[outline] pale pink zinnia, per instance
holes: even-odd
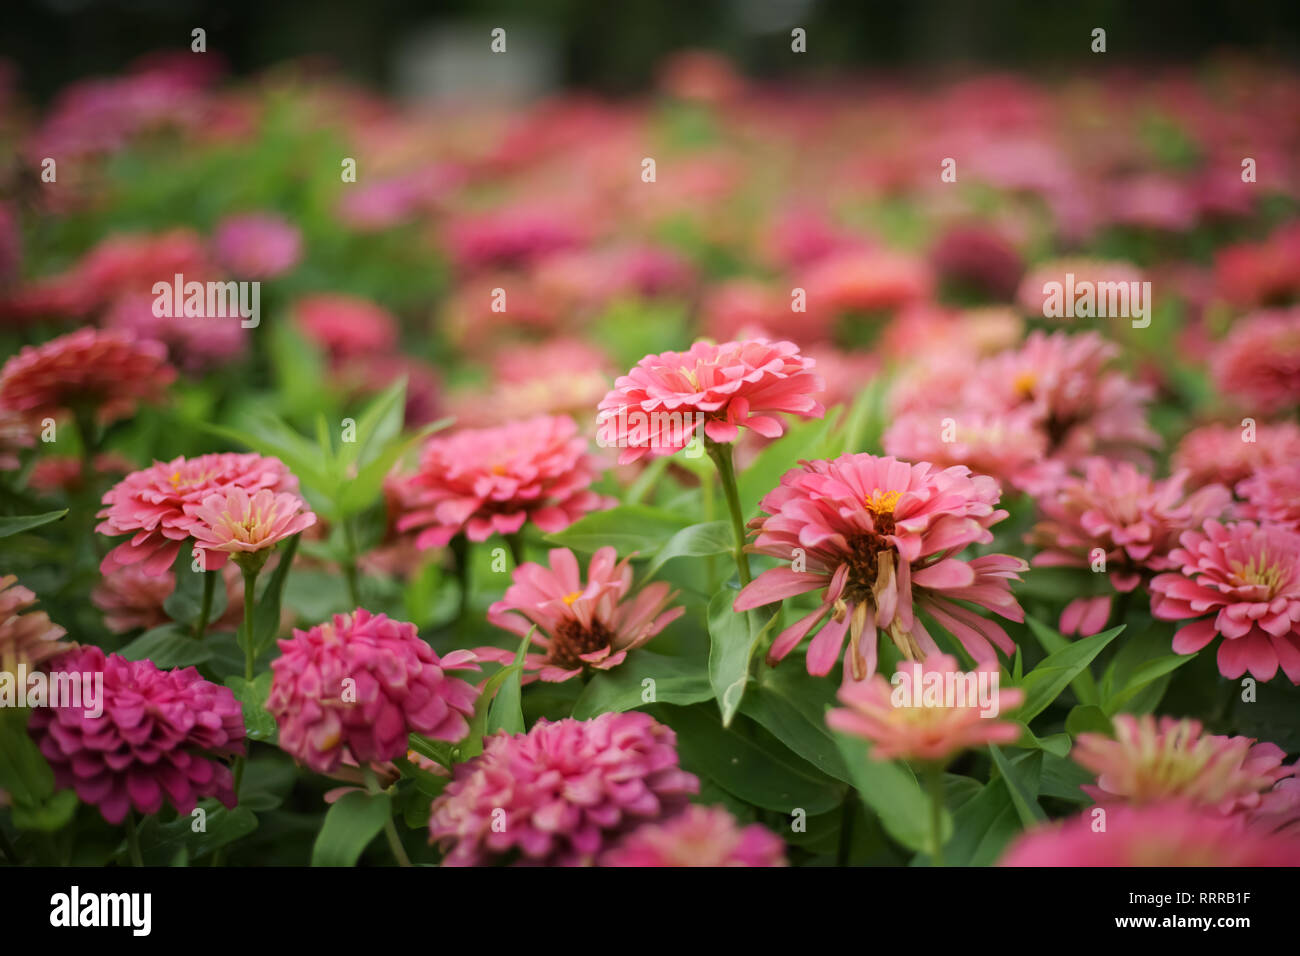
[[[503,863],[562,866],[589,865],[620,838],[643,823],[664,819],[680,813],[700,787],[697,777],[679,768],[675,733],[645,713],[606,713],[588,721],[541,719],[528,733],[511,736],[503,732],[486,739],[483,753],[454,767],[454,780],[433,803],[429,822],[430,838],[447,853],[443,865],[470,866]]]
[[[1300,532],[1300,461],[1293,460],[1289,463],[1262,467],[1237,485],[1236,492],[1244,501],[1238,509],[1241,516],[1267,522],[1274,522]]]
[[[571,417],[545,416],[492,428],[467,429],[428,440],[415,474],[394,478],[389,487],[401,514],[397,522],[397,531],[420,530],[416,542],[420,549],[444,546],[459,532],[476,542],[487,540],[493,533],[512,534],[529,522],[548,534],[562,530],[587,512],[612,506],[612,500],[589,489],[596,476],[597,463]]]
[[[332,773],[347,759],[365,764],[392,760],[407,753],[409,736],[412,732],[451,743],[466,737],[478,693],[473,686],[449,672],[478,668],[473,652],[456,650],[440,658],[419,635],[415,625],[359,609],[303,631],[295,630],[292,638],[277,641],[282,655],[272,663],[272,684],[266,707],[279,724],[279,746],[317,773]]]
[[[786,413],[815,418],[824,414],[824,407],[812,397],[823,390],[825,384],[813,370],[814,361],[801,355],[796,344],[757,339],[716,345],[700,341],[685,352],[668,352],[644,357],[627,375],[621,376],[599,405],[598,425],[603,445],[621,447],[620,465],[635,461],[647,454],[671,454],[689,445],[702,425],[705,438],[718,443],[735,442],[741,425],[771,439],[784,433],[783,423],[774,415]]]
[[[91,591],[91,603],[104,614],[104,623],[109,631],[120,634],[139,629],[147,630],[167,623],[170,619],[164,608],[164,603],[174,590],[176,584],[170,574],[150,575],[139,563],[112,568]]]
[[[159,342],[140,340],[127,333],[84,328],[36,346],[26,346],[0,369],[0,406],[39,418],[79,410],[96,415],[102,424],[130,415],[140,402],[160,402],[177,373],[166,361],[166,350]]]
[[[1262,681],[1272,680],[1280,667],[1292,683],[1300,684],[1300,534],[1279,525],[1246,521],[1226,523],[1208,519],[1201,530],[1185,531],[1170,558],[1180,570],[1156,576],[1151,583],[1153,616],[1161,620],[1197,619],[1177,630],[1172,650],[1183,655],[1198,652],[1217,636],[1223,637],[1216,657],[1221,675],[1235,680],[1248,671]]]
[[[1076,763],[1099,775],[1096,784],[1081,788],[1100,804],[1119,802],[1142,805],[1174,800],[1208,806],[1224,814],[1254,811],[1262,806],[1266,794],[1282,779],[1294,776],[1296,766],[1284,766],[1285,753],[1275,744],[1256,742],[1255,738],[1206,734],[1198,720],[1123,714],[1114,716],[1114,738],[1098,733],[1078,734],[1072,756]]]
[[[200,520],[191,511],[208,497],[235,485],[252,494],[264,488],[277,493],[297,492],[298,482],[280,460],[256,454],[214,453],[187,460],[182,456],[132,473],[103,495],[104,509],[97,514],[102,520],[95,530],[109,536],[132,535],[131,539],[118,545],[102,560],[101,571],[106,574],[116,567],[142,562],[146,574],[161,575],[167,571]],[[207,553],[208,570],[218,569],[227,559],[224,552]]]
[[[764,572],[742,590],[733,607],[740,612],[811,591],[822,590],[820,607],[785,629],[771,645],[767,660],[774,665],[824,622],[808,649],[807,668],[812,675],[829,674],[848,635],[846,670],[858,681],[876,672],[878,630],[885,631],[908,660],[922,660],[939,649],[914,611],[922,609],[953,634],[978,661],[996,661],[995,646],[1010,654],[1014,643],[999,624],[974,612],[972,606],[989,610],[1009,620],[1023,621],[1023,612],[1010,591],[1010,582],[1029,566],[1019,558],[996,553],[963,561],[955,556],[969,545],[993,541],[989,527],[1009,514],[995,508],[1000,496],[997,482],[986,476],[974,476],[963,465],[943,469],[864,454],[848,454],[832,461],[812,461],[788,472],[760,504],[767,515],[751,521],[758,537],[746,550],[778,558],[784,564]]]
[[[108,823],[119,824],[131,809],[144,814],[158,813],[166,802],[187,817],[202,797],[214,797],[230,808],[237,804],[232,772],[225,760],[245,753],[245,727],[240,703],[229,689],[203,680],[194,667],[163,671],[147,660],[131,661],[89,645],[51,662],[52,673],[81,673],[83,681],[103,675],[102,715],[88,716],[83,705],[33,708],[28,729],[50,764],[58,786],[73,789],[81,801],[96,806]]]
[[[682,813],[665,821],[645,824],[630,834],[601,857],[599,865],[605,867],[769,867],[786,865],[783,841],[767,828],[757,823],[741,827],[726,808],[691,805]]]
[[[258,490],[251,495],[243,487],[236,485],[215,492],[203,500],[202,505],[187,505],[187,510],[197,521],[191,528],[196,548],[208,552],[223,552],[227,555],[238,555],[265,551],[285,539],[303,531],[316,523],[316,514],[306,510],[305,502],[297,494],[290,492],[277,493],[265,488]],[[212,570],[216,565],[210,562],[204,565],[206,570]]]
[[[298,229],[280,216],[267,214],[247,214],[227,218],[218,224],[213,237],[213,250],[218,262],[240,279],[267,279],[276,277],[293,269],[301,259],[302,251],[301,233]]]
[[[532,641],[543,652],[525,656],[525,669],[545,682],[560,682],[581,675],[585,669],[608,670],[623,662],[628,652],[642,646],[685,611],[683,606],[664,610],[675,595],[664,581],[648,584],[631,598],[633,574],[627,558],[618,563],[614,547],[597,549],[590,562],[585,584],[574,552],[564,548],[550,551],[549,568],[529,561],[516,568],[503,599],[494,603],[487,612],[490,623],[523,637],[532,630]],[[514,651],[483,647],[476,652],[483,659],[495,659],[507,664],[514,659]]]
[[[1226,488],[1209,484],[1187,496],[1183,491],[1186,477],[1182,472],[1158,481],[1130,463],[1095,457],[1084,462],[1084,475],[1066,477],[1053,492],[1041,495],[1037,502],[1042,518],[1030,533],[1030,541],[1042,549],[1032,560],[1033,565],[1043,567],[1105,568],[1115,592],[1130,593],[1155,573],[1170,570],[1175,566],[1169,555],[1183,531],[1201,526],[1206,518],[1222,516],[1232,497]],[[1073,600],[1062,613],[1060,627],[1063,633],[1095,634],[1104,627],[1110,608],[1109,596]]]
[[[842,707],[829,711],[826,720],[831,729],[871,741],[873,758],[883,760],[900,759],[943,764],[962,750],[998,743],[1012,743],[1022,735],[1019,725],[994,718],[1023,704],[1024,692],[1017,688],[997,689],[998,671],[995,665],[971,672],[962,672],[954,656],[936,653],[921,661],[904,662],[892,682],[878,672],[866,681],[844,683],[837,694]],[[992,698],[981,701],[980,682],[992,687]]]
[[[1300,405],[1300,306],[1285,310],[1273,310],[1256,313],[1238,321],[1216,351],[1212,365],[1215,383],[1221,393],[1243,407],[1264,414],[1282,412]]]
[[[32,609],[37,601],[36,595],[29,589],[18,584],[15,575],[0,576],[0,672],[15,673],[20,665],[34,668],[68,650],[70,645],[61,641],[67,631],[53,623],[45,612]]]

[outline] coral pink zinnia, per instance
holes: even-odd
[[[200,520],[192,511],[212,495],[234,485],[252,494],[264,488],[276,493],[297,492],[298,481],[279,460],[255,454],[217,453],[190,459],[179,457],[130,474],[105,494],[97,532],[110,536],[132,534],[132,538],[110,551],[101,564],[101,573],[108,574],[113,568],[143,562],[146,573],[160,575],[167,571]],[[207,553],[207,570],[215,570],[227,561],[225,552]]]
[[[627,600],[632,588],[633,573],[628,559],[618,562],[614,547],[597,549],[590,562],[585,584],[575,554],[568,549],[552,549],[548,568],[530,561],[516,568],[503,599],[490,606],[487,619],[493,624],[524,637],[536,625],[532,640],[544,653],[525,655],[525,668],[545,682],[560,682],[581,675],[586,668],[605,671],[623,662],[629,651],[643,645],[684,612],[685,608],[664,609],[674,595],[666,582],[647,584],[634,598]],[[476,653],[482,658],[511,663],[516,653],[498,648],[481,648]]]
[[[806,662],[809,673],[823,676],[831,670],[848,635],[846,668],[857,681],[873,674],[877,664],[877,629],[886,631],[909,661],[940,651],[914,611],[921,607],[949,630],[978,661],[996,661],[994,645],[1011,654],[1015,645],[1000,625],[975,613],[968,605],[984,608],[1010,620],[1023,621],[1023,612],[1010,591],[1010,581],[1029,566],[1021,559],[1000,553],[967,560],[954,557],[968,545],[993,541],[989,527],[1008,515],[995,507],[1000,495],[997,483],[987,476],[972,476],[964,465],[943,469],[864,454],[848,454],[832,461],[812,461],[788,472],[760,504],[767,515],[750,522],[759,534],[748,550],[790,563],[764,572],[741,591],[733,607],[742,611],[822,588],[821,606],[781,632],[768,653],[769,664],[777,663],[820,624],[825,623],[810,645]]]
[[[727,808],[692,805],[680,814],[663,822],[644,824],[601,857],[600,865],[606,867],[769,867],[786,865],[783,842],[767,828],[756,823],[741,828]]]
[[[265,488],[258,490],[251,495],[242,487],[235,485],[215,492],[204,499],[201,505],[187,505],[187,509],[197,521],[191,528],[196,548],[208,552],[214,551],[236,556],[265,551],[285,539],[301,532],[316,523],[316,514],[305,510],[305,503],[297,494],[289,492],[277,493]],[[204,568],[211,571],[216,565],[205,558]]]
[[[482,542],[495,533],[512,534],[529,522],[548,533],[562,530],[586,512],[611,507],[613,500],[589,490],[598,466],[573,420],[564,416],[544,416],[493,428],[468,429],[429,439],[415,475],[395,478],[390,488],[402,513],[397,522],[397,531],[420,530],[415,544],[421,549],[445,546],[456,534],[464,532],[471,541]]]
[[[1235,680],[1248,671],[1261,680],[1272,680],[1280,667],[1292,683],[1300,684],[1300,534],[1281,526],[1244,521],[1224,524],[1208,519],[1201,530],[1189,530],[1180,537],[1180,547],[1169,554],[1179,571],[1157,575],[1151,583],[1153,616],[1161,620],[1197,619],[1182,627],[1173,638],[1173,651],[1182,654],[1196,653],[1217,636],[1223,636],[1216,658],[1221,675]]]
[[[484,753],[455,767],[453,781],[433,803],[430,819],[430,838],[447,852],[443,865],[487,865],[498,862],[540,865],[590,865],[614,842],[640,824],[677,815],[700,786],[697,778],[679,767],[674,732],[642,712],[605,713],[591,720],[540,720],[528,733],[511,736],[502,733],[486,739]]]
[[[1267,414],[1283,411],[1300,405],[1300,306],[1286,310],[1268,310],[1246,317],[1237,323],[1216,352],[1213,367],[1215,383],[1220,392],[1244,407]]]
[[[358,609],[305,631],[295,630],[292,638],[277,641],[282,655],[272,663],[273,680],[266,707],[280,727],[279,746],[318,773],[332,773],[348,758],[362,764],[392,760],[407,754],[409,733],[414,732],[453,743],[467,735],[477,696],[476,688],[448,671],[478,668],[473,652],[460,650],[440,658],[419,635],[415,625]]]
[[[1171,468],[1188,471],[1190,484],[1194,487],[1215,482],[1234,487],[1257,469],[1300,459],[1300,426],[1290,422],[1270,424],[1245,420],[1240,425],[1218,424],[1206,425],[1189,431],[1180,441],[1171,458]]]
[[[97,806],[108,823],[119,824],[131,808],[146,815],[158,812],[166,801],[184,816],[193,810],[199,798],[214,797],[230,808],[236,803],[232,772],[223,760],[245,752],[245,730],[241,706],[230,690],[202,679],[194,667],[163,672],[148,660],[130,661],[92,646],[73,651],[51,663],[51,672],[81,675],[83,685],[102,674],[102,713],[91,717],[83,705],[33,708],[28,729],[52,767],[58,786],[73,789],[81,801]]]
[[[943,763],[963,750],[993,743],[1012,743],[1020,737],[1021,729],[1017,724],[994,719],[999,713],[1014,709],[1024,702],[1024,692],[1017,688],[998,690],[998,668],[988,666],[973,672],[962,672],[953,656],[938,653],[923,661],[904,662],[892,682],[877,672],[867,681],[845,683],[837,694],[844,707],[829,711],[826,720],[831,729],[872,741],[874,759],[901,759]]]
[[[166,388],[174,380],[176,372],[166,361],[166,349],[160,342],[137,339],[129,333],[84,328],[36,346],[27,346],[6,362],[0,373],[0,406],[39,418],[76,410],[96,414],[102,424],[130,415],[138,403],[161,401]]]
[[[784,431],[778,412],[818,418],[825,408],[811,396],[825,389],[820,376],[811,371],[814,361],[801,355],[795,344],[754,339],[717,345],[699,341],[686,352],[668,352],[644,357],[627,375],[621,376],[599,405],[598,423],[601,445],[621,447],[619,464],[634,462],[646,454],[670,454],[688,446],[702,423],[705,437],[716,443],[735,442],[741,425],[769,438],[780,436]]]

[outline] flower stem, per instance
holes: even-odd
[[[462,534],[458,534],[451,539],[450,546],[454,558],[460,593],[457,620],[461,624],[465,623],[468,613],[470,601],[471,569],[471,550],[467,538]]]
[[[128,847],[133,866],[138,867],[144,866],[135,819],[134,811],[128,810],[125,821]]]
[[[718,471],[720,482],[729,511],[736,543],[734,555],[742,588],[750,583],[751,577],[747,554],[744,549],[746,541],[744,522],[730,444],[720,444],[706,439],[706,447]]]
[[[200,608],[199,615],[195,622],[194,635],[196,639],[202,640],[205,635],[211,612],[216,581],[218,574],[214,572],[203,571],[203,591]]]
[[[943,867],[942,850],[943,843],[942,824],[942,816],[944,804],[944,796],[941,766],[933,765],[928,768],[926,773],[930,799],[930,835],[932,866]]]
[[[254,617],[255,587],[258,571],[249,567],[243,567],[244,595],[245,679],[249,681],[253,680],[256,653],[255,642]]]
[[[520,532],[515,532],[504,536],[509,547],[514,565],[517,568],[524,563],[525,557],[522,536]]]
[[[411,863],[401,843],[390,813],[385,816],[384,828],[386,837],[393,854],[400,867],[410,867]],[[363,772],[368,794],[378,795],[381,791],[373,770],[368,764],[363,764]]]
[[[351,520],[343,517],[342,524],[346,553],[342,566],[350,602],[353,608],[361,607],[356,559],[357,553],[355,538]]]

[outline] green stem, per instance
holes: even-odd
[[[400,867],[410,867],[411,863],[401,843],[390,813],[386,814],[384,826],[386,837],[392,852]],[[373,795],[378,795],[381,791],[373,770],[368,764],[363,764],[363,771],[367,792]]]
[[[209,622],[214,595],[216,580],[219,575],[215,572],[203,571],[203,591],[199,615],[195,622],[194,635],[196,639],[202,640],[205,635],[206,629]]]
[[[944,795],[942,777],[942,767],[933,764],[926,770],[930,800],[930,850],[933,866],[939,867],[943,866],[942,851],[943,842],[942,825],[942,816],[944,804]]]
[[[857,799],[855,792],[851,790],[842,804],[838,852],[837,857],[837,866],[848,866],[851,858],[852,838],[853,823],[855,810],[854,803]]]
[[[471,570],[471,550],[467,538],[461,533],[452,538],[450,545],[454,558],[460,593],[457,620],[461,624],[465,623],[468,615],[470,600]]]
[[[717,468],[721,485],[731,518],[736,545],[734,554],[740,581],[742,588],[750,583],[751,577],[747,554],[744,549],[746,541],[745,527],[730,444],[719,444],[706,439],[706,447]]]
[[[244,595],[245,677],[249,682],[253,680],[256,654],[254,620],[255,587],[258,571],[248,567],[243,567]]]
[[[346,553],[345,559],[342,563],[342,567],[351,605],[355,608],[361,607],[357,567],[356,560],[357,551],[354,533],[350,519],[342,518],[342,524]]]
[[[135,820],[135,813],[129,810],[126,816],[126,828],[128,847],[133,867],[144,867]]]
[[[504,536],[508,544],[515,567],[517,568],[524,563],[525,558],[524,547],[521,532],[515,532]]]

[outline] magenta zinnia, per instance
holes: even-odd
[[[603,547],[592,556],[585,584],[574,552],[564,548],[550,551],[549,567],[529,562],[516,567],[503,599],[489,607],[489,622],[522,637],[532,632],[532,640],[543,652],[525,656],[525,669],[546,682],[560,682],[581,675],[585,669],[607,670],[623,662],[629,651],[643,645],[686,610],[680,607],[664,610],[674,595],[667,583],[650,583],[631,598],[633,575],[628,559],[618,562],[614,547]],[[481,648],[476,653],[482,658],[510,664],[516,653],[496,648]]]
[[[813,675],[829,674],[848,635],[847,669],[856,681],[875,673],[878,629],[886,632],[909,661],[940,651],[915,612],[921,608],[952,633],[978,661],[996,661],[995,646],[1010,654],[1015,645],[1000,625],[974,612],[971,606],[989,610],[1009,620],[1023,621],[1023,613],[1009,587],[1028,566],[1019,558],[997,553],[963,561],[955,556],[969,545],[993,541],[989,527],[1008,515],[995,507],[1000,496],[997,482],[959,465],[941,470],[927,463],[914,464],[865,454],[850,454],[831,461],[812,461],[788,472],[760,504],[767,515],[750,522],[759,533],[748,550],[790,563],[764,572],[741,592],[733,607],[740,612],[821,588],[821,606],[784,630],[772,644],[767,660],[774,665],[823,622],[807,653],[807,669]]]
[[[466,737],[478,694],[472,686],[448,671],[478,668],[473,652],[456,650],[441,659],[419,635],[415,625],[360,609],[304,631],[296,629],[291,639],[277,641],[282,655],[272,663],[273,680],[266,707],[280,727],[279,746],[318,773],[333,773],[347,758],[361,764],[392,760],[407,753],[410,732],[453,743]]]
[[[93,646],[75,650],[51,663],[51,672],[80,675],[83,684],[103,674],[102,715],[88,716],[84,706],[34,707],[28,729],[53,769],[57,785],[74,789],[80,801],[96,806],[108,823],[119,824],[131,808],[144,815],[158,812],[166,801],[182,815],[191,813],[200,798],[214,797],[230,808],[236,803],[232,772],[224,760],[245,753],[245,730],[241,706],[230,690],[202,679],[194,667],[163,672],[149,660],[131,661]]]
[[[679,814],[699,787],[699,779],[679,768],[674,731],[641,712],[605,713],[591,720],[540,721],[526,734],[488,737],[482,754],[455,767],[453,781],[432,805],[429,837],[446,851],[445,865],[487,865],[499,862],[540,865],[587,865],[596,861],[601,852],[638,825]]]

